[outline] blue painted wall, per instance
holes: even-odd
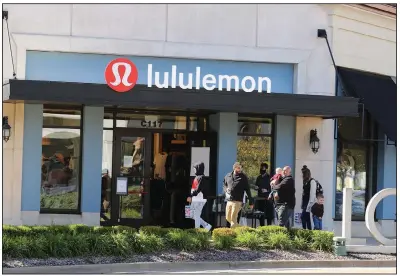
[[[333,176],[332,195],[334,195],[334,199],[332,201],[332,218],[336,218],[336,212],[335,214],[336,206],[336,194],[337,176],[337,139],[333,139],[334,143],[333,150],[334,150],[333,157]],[[335,120],[334,123],[334,130],[336,134],[337,128],[337,120]]]
[[[212,129],[218,132],[217,170],[217,194],[221,194],[223,190],[222,185],[224,177],[228,172],[232,171],[232,167],[234,163],[237,159],[237,133],[238,113],[218,113],[210,116],[210,125]]]
[[[137,66],[139,73],[138,84],[147,84],[147,64],[153,64],[153,71],[164,72],[170,72],[172,64],[177,66],[177,72],[188,73],[195,73],[196,66],[201,67],[201,76],[208,74],[218,75],[220,74],[235,75],[241,78],[245,76],[251,76],[255,78],[262,77],[267,77],[271,79],[272,85],[272,92],[277,93],[293,93],[293,75],[294,69],[292,64],[281,64],[246,62],[184,59],[151,57],[125,56],[131,60]],[[93,83],[105,84],[104,71],[108,63],[114,59],[122,56],[90,54],[50,52],[28,51],[26,59],[26,79],[33,80],[42,80],[72,82]]]
[[[282,167],[287,165],[292,168],[292,175],[295,175],[295,169],[296,137],[296,117],[290,116],[276,116],[275,127],[276,134],[275,147],[275,167]]]
[[[39,104],[24,104],[24,122],[23,147],[22,178],[21,211],[40,211],[41,178],[41,165],[42,145],[42,141],[43,105]]]
[[[396,188],[397,184],[396,177],[396,147],[393,145],[389,145],[385,142],[378,142],[378,154],[377,183],[377,190],[379,191],[386,188]],[[381,201],[377,206],[376,215],[378,219],[395,219],[396,207],[396,196],[389,196]],[[379,139],[386,139],[386,135],[380,132]]]
[[[83,121],[84,131],[83,135],[82,178],[82,187],[81,208],[82,212],[100,212],[100,205],[99,205],[101,194],[101,186],[102,156],[103,134],[103,127],[104,107],[93,107],[85,106],[83,114]]]

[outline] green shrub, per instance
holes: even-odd
[[[112,227],[106,226],[107,227],[103,226],[96,226],[95,228],[94,226],[92,232],[96,234],[107,234],[111,233],[116,230]]]
[[[212,234],[212,238],[214,242],[215,247],[219,249],[229,249],[235,246],[236,240],[235,240],[237,235],[233,229],[229,228],[217,228],[219,229],[214,229]]]
[[[159,252],[168,248],[174,248],[180,250],[193,251],[210,248],[210,233],[205,229],[189,229],[185,230],[172,228],[170,229],[152,226],[142,227],[138,234],[135,228],[125,226],[103,227],[89,227],[84,225],[54,226],[11,226],[3,225],[3,257],[8,258],[43,258],[56,257],[60,258],[69,257],[102,256],[127,256],[134,253],[140,253]],[[229,249],[237,245],[249,248],[253,250],[261,247],[281,249],[317,250],[332,251],[333,233],[325,231],[314,231],[299,229],[286,230],[286,228],[274,226],[267,226],[254,229],[247,227],[213,229],[212,236],[215,247],[221,249]]]
[[[310,242],[303,238],[297,236],[296,235],[292,241],[293,250],[294,249],[303,250],[309,250],[310,246]]]
[[[139,241],[138,241],[141,246],[144,253],[159,252],[165,249],[166,248],[166,244],[164,239],[160,236],[158,236],[153,234],[149,234],[141,233],[139,235]]]
[[[34,254],[34,251],[32,250],[33,244],[32,243],[33,239],[29,239],[29,237],[25,236],[8,236],[7,234],[3,234],[3,243],[2,247],[3,251],[3,256],[11,258],[18,258],[31,257],[31,254]]]
[[[311,243],[312,243],[313,232],[309,230],[303,229],[299,229],[294,228],[290,229],[290,235],[293,240],[296,237],[303,239],[308,242]]]
[[[199,250],[204,248],[204,244],[201,242],[205,240],[199,239],[200,235],[196,234],[179,229],[172,229],[167,233],[166,238],[168,245],[176,249],[190,251],[194,251]]]
[[[263,239],[260,235],[260,234],[254,231],[247,231],[249,232],[244,232],[240,234],[237,235],[236,239],[237,243],[239,246],[243,246],[253,250],[260,248],[263,244]]]
[[[233,228],[232,228],[234,232],[238,235],[240,235],[244,233],[251,232],[256,232],[256,229],[248,226],[241,226]]]
[[[139,233],[142,234],[153,235],[161,237],[165,236],[168,233],[169,229],[167,228],[163,228],[159,226],[142,226],[141,228],[140,226]]]
[[[288,233],[280,232],[273,232],[269,234],[267,240],[267,246],[276,249],[283,249],[283,250],[292,248],[292,242]]]
[[[116,233],[123,233],[127,232],[128,234],[130,234],[128,233],[133,234],[137,233],[137,230],[135,228],[127,226],[120,225],[118,226],[112,226],[113,231],[111,232]]]
[[[193,228],[191,229],[186,229],[185,232],[192,236],[195,241],[194,241],[196,244],[196,248],[205,250],[206,249],[210,248],[211,244],[210,238],[211,240],[211,235],[209,231],[203,228]]]
[[[262,226],[257,228],[256,231],[262,236],[264,240],[268,240],[268,238],[271,234],[278,233],[283,233],[288,234],[288,232],[287,228],[273,225],[269,226]]]
[[[68,227],[70,231],[71,234],[74,235],[83,234],[91,232],[93,229],[93,227],[90,227],[86,225],[80,224],[76,224],[74,225],[69,225]],[[63,231],[63,229],[56,226],[57,227],[56,229],[59,229],[59,232]],[[58,232],[57,230],[55,231]]]
[[[311,248],[315,250],[319,250],[323,251],[332,252],[333,248],[333,240],[334,234],[333,232],[317,230],[312,230],[312,241]]]

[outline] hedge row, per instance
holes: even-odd
[[[333,232],[312,230],[294,229],[295,228],[289,230],[283,227],[275,226],[263,226],[258,228],[242,227],[238,227],[233,229],[229,228],[223,228],[215,229],[212,234],[212,238],[216,248],[227,249],[237,246],[246,247],[252,249],[276,249],[291,250],[295,249],[302,250],[317,250],[331,252],[333,248]]]
[[[67,226],[3,226],[3,258],[29,258],[107,256],[127,256],[132,254],[158,252],[170,248],[188,251],[206,250],[212,246],[219,249],[229,249],[233,247],[245,247],[258,250],[279,249],[291,250],[295,249],[332,251],[333,233],[324,231],[314,231],[295,229],[289,231],[285,228],[274,226],[266,226],[255,229],[248,227],[239,227],[234,229],[224,228],[215,229],[212,234],[202,229],[189,229],[185,230],[172,228],[164,228],[152,226],[141,227],[138,232],[132,228],[124,226],[108,227],[90,227],[83,225],[71,225]]]

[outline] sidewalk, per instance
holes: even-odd
[[[187,271],[206,270],[220,270],[243,269],[266,269],[311,268],[316,268],[361,267],[396,267],[396,260],[362,260],[358,261],[350,260],[321,260],[317,262],[311,260],[293,261],[267,261],[259,262],[255,261],[245,262],[193,262],[171,263],[122,263],[86,265],[58,266],[36,267],[10,268],[3,268],[3,274],[80,274],[84,273],[89,274],[131,273],[138,273],[148,271],[157,272]]]

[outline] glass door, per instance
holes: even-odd
[[[213,225],[217,225],[216,222],[216,217],[212,210],[212,207],[217,194],[217,185],[222,185],[221,183],[217,183],[216,173],[217,173],[217,132],[189,132],[188,135],[189,153],[191,165],[190,172],[192,182],[195,176],[194,174],[193,167],[194,163],[201,162],[205,163],[205,177],[208,178],[209,184],[209,194],[207,197],[207,203],[204,208],[205,214],[204,219],[209,222]]]
[[[116,152],[114,156],[113,168],[113,187],[112,191],[113,195],[112,221],[116,224],[138,227],[147,223],[149,218],[149,205],[150,201],[149,186],[151,170],[151,136],[149,132],[139,130],[123,129],[116,129],[116,135],[115,148]]]

